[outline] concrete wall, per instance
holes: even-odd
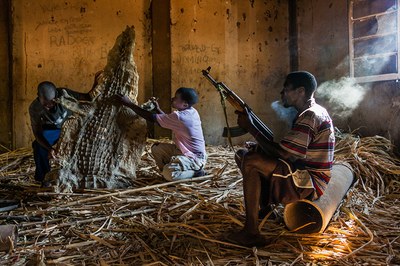
[[[289,68],[288,31],[288,10],[287,1],[193,1],[172,1],[171,8],[172,77],[172,92],[181,86],[194,87],[200,92],[200,102],[196,107],[199,111],[202,118],[204,132],[207,143],[212,144],[220,144],[226,141],[221,135],[225,122],[219,96],[216,90],[201,74],[201,70],[211,66],[211,73],[214,78],[225,83],[247,102],[253,109],[278,135],[282,130],[282,123],[278,121],[270,105],[272,101],[278,99],[283,80]],[[231,125],[236,125],[236,116],[229,105],[228,112]],[[238,142],[249,137],[234,139]]]
[[[44,80],[50,80],[58,86],[65,86],[84,93],[90,89],[93,82],[94,73],[105,66],[107,54],[114,43],[116,37],[124,30],[127,25],[134,25],[136,30],[136,45],[135,58],[140,77],[139,86],[139,102],[151,95],[152,82],[151,77],[151,49],[150,18],[149,13],[150,1],[136,0],[116,0],[112,1],[100,0],[72,0],[66,1],[50,0],[39,0],[35,1],[23,0],[16,0],[12,2],[13,44],[13,69],[14,73],[13,80],[14,142],[16,147],[28,146],[33,138],[31,131],[28,110],[29,105],[36,96],[38,83]]]
[[[91,87],[94,73],[106,64],[106,55],[118,34],[128,25],[135,25],[137,33],[135,57],[140,75],[139,102],[143,101],[153,94],[152,81],[154,75],[152,65],[152,38],[154,34],[151,29],[150,1],[128,0],[107,1],[103,0],[36,1],[16,0],[12,2],[13,84],[11,91],[7,86],[8,67],[6,51],[7,41],[1,42],[1,79],[0,90],[2,103],[0,143],[8,143],[11,124],[15,147],[28,146],[32,138],[27,108],[36,95],[37,82],[47,79],[53,81],[59,86],[66,86],[85,92]],[[201,74],[201,70],[211,66],[211,73],[218,81],[223,81],[247,102],[253,109],[273,130],[279,139],[285,129],[284,124],[278,120],[270,105],[272,101],[279,99],[279,93],[284,78],[289,69],[288,24],[288,1],[273,0],[269,1],[216,1],[192,0],[188,1],[170,0],[170,29],[171,45],[171,82],[166,88],[172,87],[172,93],[180,86],[194,87],[199,91],[201,101],[197,106],[203,121],[203,126],[207,144],[222,144],[227,142],[220,136],[225,123],[218,93]],[[297,0],[297,32],[299,69],[305,69],[315,74],[320,84],[349,75],[347,1]],[[364,135],[380,134],[390,138],[399,145],[399,86],[397,82],[366,83],[366,93],[356,109],[347,117],[333,113],[335,124],[344,130],[360,128],[360,133]],[[13,94],[13,121],[6,121],[7,102],[10,98],[10,90]],[[0,30],[6,32],[5,11],[1,7]],[[232,108],[228,105],[229,122],[233,125],[237,123]],[[323,102],[331,112],[334,108],[328,103]],[[235,140],[240,142],[250,137],[246,136]]]
[[[11,92],[9,80],[9,40],[8,31],[9,33],[8,14],[9,14],[8,1],[0,1],[0,68],[0,133],[0,151],[11,149],[12,145],[12,114],[10,110],[11,98]]]
[[[349,75],[349,70],[348,27],[348,9],[346,0],[331,1],[321,0],[297,0],[297,6],[298,10],[297,15],[298,27],[299,68],[300,69],[309,71],[317,76],[319,83]]]
[[[348,1],[344,0],[333,1],[319,0],[297,0],[299,63],[299,69],[308,70],[315,74],[319,83],[330,82],[334,84],[341,77],[349,77],[348,17]],[[377,82],[361,84],[363,88],[356,88],[358,90],[365,93],[358,105],[354,108],[349,116],[345,116],[340,113],[335,113],[333,104],[325,103],[327,108],[333,116],[335,125],[345,131],[356,130],[363,136],[369,136],[378,134],[389,138],[400,148],[400,87],[398,81],[389,81],[387,82]],[[357,94],[355,87],[349,88],[347,94],[342,95],[343,100]],[[335,90],[334,85],[330,90]],[[316,96],[318,100],[318,90]]]
[[[269,125],[279,138],[284,129],[269,104],[278,98],[283,79],[289,68],[288,35],[288,8],[287,1],[188,1],[171,0],[171,23],[170,32],[165,33],[171,35],[171,74],[172,82],[166,88],[172,87],[172,93],[180,86],[194,87],[200,92],[201,102],[197,107],[202,117],[204,132],[208,144],[222,144],[227,142],[220,136],[225,123],[218,93],[201,74],[202,69],[212,66],[212,74],[219,80],[223,81],[242,97],[265,122]],[[40,81],[51,80],[58,86],[65,86],[84,92],[91,87],[94,73],[105,65],[107,52],[111,48],[115,38],[127,25],[135,25],[137,34],[135,55],[140,77],[139,103],[153,95],[154,70],[152,66],[152,46],[151,39],[157,29],[151,30],[150,1],[128,0],[107,1],[103,0],[71,0],[67,1],[47,0],[30,1],[26,0],[11,1],[13,29],[12,33],[13,51],[13,112],[14,110],[13,125],[14,146],[18,147],[30,145],[32,138],[28,110],[29,105],[36,96],[36,87]],[[233,126],[237,123],[232,107],[228,106],[229,121]],[[240,142],[251,137],[247,136],[235,140]],[[162,92],[162,88],[157,88],[157,92]]]
[[[343,123],[347,123],[352,129],[358,129],[359,134],[362,136],[369,136],[378,135],[383,136],[391,140],[397,147],[397,150],[400,154],[400,85],[398,81],[387,81],[385,82],[380,82],[365,84],[367,91],[363,99],[350,117]]]

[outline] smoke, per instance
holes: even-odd
[[[359,104],[363,99],[367,89],[357,84],[354,78],[344,77],[338,80],[327,81],[321,84],[318,88],[316,92],[317,98],[321,99],[329,105],[329,110],[332,115],[339,116],[343,118],[350,116],[353,111]]]
[[[290,126],[291,126],[297,114],[297,110],[295,108],[291,107],[289,107],[287,108],[282,105],[281,101],[274,101],[271,105],[272,108],[276,113],[279,119],[285,121],[289,127]]]
[[[374,18],[377,20],[377,30],[376,34],[380,35],[383,34],[392,32],[396,32],[397,28],[397,27],[396,23],[392,23],[396,20],[397,16],[396,13],[390,11],[395,11],[396,7],[394,4],[393,6],[389,8],[384,12],[387,12],[387,14],[378,15]]]
[[[355,22],[353,29],[354,39],[353,41],[354,55],[353,61],[354,77],[361,78],[397,72],[397,33],[398,29],[397,20],[397,13],[391,11],[397,8],[393,5],[382,14]],[[363,99],[368,89],[367,85],[361,86],[357,83],[355,78],[344,77],[337,80],[333,80],[322,83],[318,88],[316,92],[316,97],[322,100],[327,104],[327,108],[331,114],[343,118],[348,118]],[[347,57],[338,67],[341,69],[346,65]]]
[[[346,118],[350,116],[354,110],[359,105],[368,89],[356,83],[355,78],[344,77],[337,80],[333,80],[322,83],[317,89],[316,94],[317,102],[322,101],[325,103],[327,108],[332,116],[338,116],[342,118]],[[291,126],[297,114],[297,110],[293,107],[285,108],[280,101],[274,101],[271,105],[271,107],[275,112],[280,120],[285,121],[289,127]]]
[[[398,44],[397,35],[398,27],[396,22],[397,20],[397,13],[392,11],[396,8],[393,6],[384,13],[364,20],[357,21],[354,25],[354,34],[355,40],[353,41],[354,55],[354,77],[362,77],[392,73],[397,73],[397,42]]]

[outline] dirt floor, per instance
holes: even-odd
[[[119,191],[103,190],[92,190],[76,191],[71,194],[60,194],[52,192],[51,188],[42,188],[33,181],[34,165],[30,149],[23,149],[0,154],[0,190],[2,203],[16,201],[18,207],[10,211],[0,212],[0,225],[16,224],[19,232],[16,244],[8,251],[0,252],[0,265],[212,265],[400,265],[400,165],[398,160],[393,158],[390,144],[383,138],[365,140],[350,136],[340,139],[337,148],[337,156],[348,161],[354,166],[358,181],[350,191],[323,234],[297,234],[286,229],[281,217],[262,221],[261,232],[271,243],[263,248],[247,248],[228,243],[223,239],[226,233],[240,228],[244,221],[244,212],[241,175],[233,161],[233,153],[229,148],[219,146],[207,147],[209,156],[207,168],[208,176],[180,182],[165,182],[157,171],[148,149],[143,156],[134,187]],[[277,206],[278,213],[282,213],[284,206]]]

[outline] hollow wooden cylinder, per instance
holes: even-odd
[[[302,200],[295,202],[286,205],[284,211],[284,220],[287,227],[290,231],[295,231],[298,233],[315,233],[324,231],[337,208],[353,182],[353,178],[354,178],[352,169],[350,165],[346,163],[337,163],[332,166],[331,179],[326,190],[322,196],[317,201]]]
[[[18,234],[17,227],[16,225],[0,225],[0,251],[8,251],[14,247],[16,243]]]

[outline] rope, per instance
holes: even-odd
[[[229,144],[230,147],[232,151],[236,154],[236,152],[233,146],[232,141],[230,129],[226,108],[226,99],[225,94],[224,94],[220,84],[219,83],[217,88],[220,95],[220,98],[221,104],[223,108],[224,115],[227,128],[227,136]]]

